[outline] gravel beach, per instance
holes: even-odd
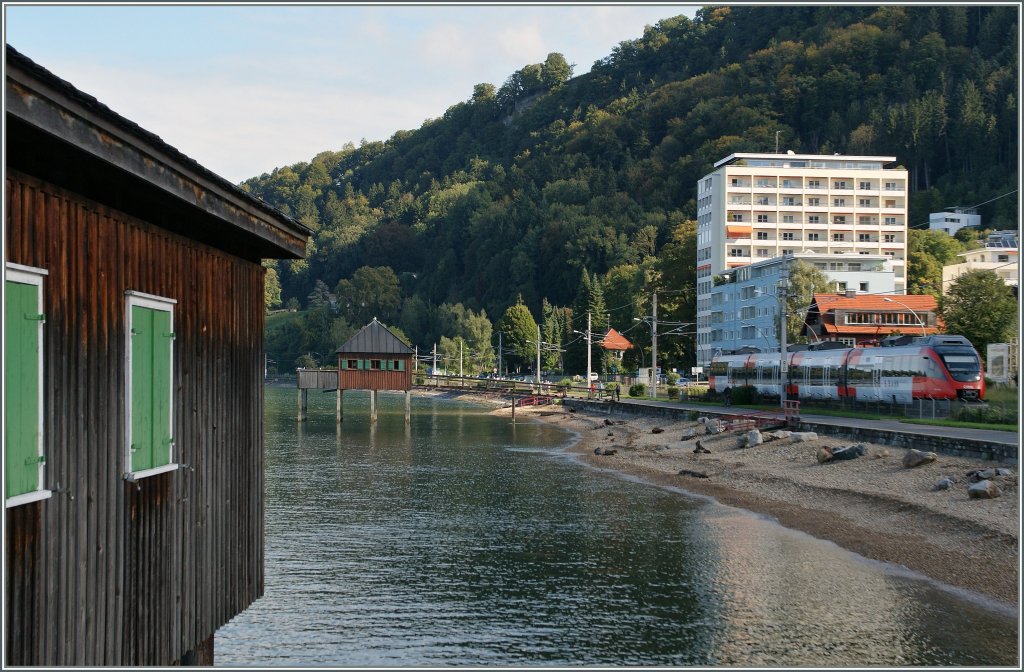
[[[745,430],[733,430],[711,435],[697,422],[632,417],[622,421],[570,411],[558,406],[517,408],[517,418],[535,418],[576,432],[580,438],[571,449],[587,462],[710,497],[722,503],[773,517],[783,525],[835,543],[866,557],[901,565],[939,581],[1017,605],[1019,592],[1019,486],[1016,466],[994,479],[1002,495],[992,499],[970,499],[968,471],[1008,466],[984,460],[938,455],[936,460],[910,469],[902,464],[906,449],[863,443],[864,454],[855,459],[819,463],[817,456],[821,447],[840,448],[851,443],[823,435],[808,441],[781,438],[748,448],[738,447]],[[954,482],[947,490],[932,490],[944,476]],[[493,414],[510,415],[511,408],[499,408]],[[595,449],[616,451],[611,455],[595,455]],[[695,452],[697,440],[707,452]],[[691,430],[697,434],[692,438],[682,438]]]

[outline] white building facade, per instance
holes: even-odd
[[[981,218],[974,209],[966,208],[954,208],[950,211],[929,214],[929,229],[941,231],[953,237],[960,229],[967,227],[981,228]]]
[[[715,163],[715,170],[698,180],[697,302],[697,365],[707,366],[712,355],[711,295],[714,276],[731,269],[790,253],[808,252],[819,254],[868,255],[885,256],[891,264],[895,294],[905,294],[908,191],[907,169],[892,166],[896,157],[751,153],[735,153]]]
[[[838,294],[895,294],[895,276],[890,258],[884,255],[819,254],[803,252],[775,258],[724,271],[710,293],[710,328],[709,349],[712,357],[718,351],[725,353],[742,348],[755,348],[762,352],[779,352],[778,329],[781,325],[777,295],[784,268],[799,260],[818,268],[833,282],[833,290]]]
[[[957,254],[963,261],[957,264],[943,266],[943,278],[942,289],[943,293],[947,292],[952,282],[965,273],[976,270],[987,270],[995,272],[1008,286],[1017,287],[1019,279],[1018,249],[1015,237],[1010,236],[1003,238],[996,236],[991,236],[985,247]]]

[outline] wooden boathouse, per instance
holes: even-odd
[[[215,174],[8,46],[6,50],[5,297],[5,449],[4,628],[5,666],[156,666],[212,663],[215,631],[262,595],[264,589],[263,394],[264,258],[304,257],[309,230]]]
[[[342,396],[345,389],[370,390],[370,419],[373,423],[377,418],[377,390],[405,391],[405,418],[408,423],[410,419],[413,358],[414,351],[375,318],[336,350],[338,366],[338,420],[342,419]]]

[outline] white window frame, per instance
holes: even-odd
[[[125,395],[125,434],[123,478],[129,482],[179,469],[180,464],[174,461],[176,443],[172,441],[169,447],[168,463],[160,466],[138,471],[131,471],[132,458],[132,332],[132,308],[136,306],[168,312],[170,316],[170,325],[172,333],[174,328],[174,307],[178,302],[174,299],[148,294],[133,290],[126,290],[125,313],[126,362],[125,373],[126,390]],[[174,346],[170,347],[169,406],[169,424],[173,432],[174,422]]]
[[[39,379],[38,406],[38,440],[37,453],[40,458],[44,458],[38,465],[37,485],[39,489],[5,499],[5,509],[20,505],[50,498],[53,492],[44,487],[45,471],[44,403],[45,396],[44,389],[44,329],[45,319],[39,321],[39,350],[37,368]],[[37,286],[37,304],[42,310],[43,304],[43,281],[49,270],[7,262],[5,269],[5,283],[8,281]],[[4,395],[9,392],[5,388]]]

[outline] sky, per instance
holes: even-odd
[[[56,5],[4,2],[5,43],[226,179],[236,183],[286,165],[309,160],[321,151],[338,151],[348,142],[387,140],[398,130],[414,130],[455,104],[470,99],[475,84],[490,83],[499,88],[510,75],[527,64],[543,62],[550,52],[562,53],[580,76],[621,42],[641,37],[645,26],[681,14],[693,18],[698,6],[673,3],[631,4],[562,4],[388,5],[384,4],[234,5]]]

